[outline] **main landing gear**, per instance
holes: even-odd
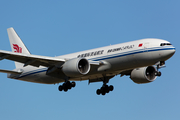
[[[109,93],[109,92],[114,90],[114,87],[112,85],[108,86],[107,84],[111,78],[115,77],[113,76],[105,76],[105,74],[103,78],[100,79],[103,81],[103,84],[101,88],[99,90],[98,88],[96,92],[98,96],[99,95],[101,94],[104,95],[107,93]]]
[[[67,82],[63,83],[63,85],[60,85],[58,89],[60,90],[58,91],[63,91],[64,90],[66,92],[77,85],[76,84],[75,82],[65,81]]]
[[[99,94],[106,95],[104,94],[111,92],[109,91],[113,91],[114,87],[111,85],[109,86],[105,84],[103,84],[103,85],[100,89],[96,89],[98,90],[96,91],[97,95],[101,95]]]

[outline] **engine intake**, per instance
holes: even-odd
[[[153,81],[157,78],[156,73],[157,71],[155,67],[153,66],[147,66],[149,67],[144,67],[135,69],[131,72],[131,76],[130,77],[134,82],[139,84],[152,82]]]
[[[66,75],[70,77],[78,77],[84,75],[88,73],[90,69],[90,65],[87,59],[83,58],[74,58],[76,59],[71,59],[65,62],[63,66],[62,65],[62,70],[64,73]]]

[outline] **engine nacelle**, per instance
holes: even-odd
[[[149,66],[147,67],[137,68],[132,71],[131,74],[130,78],[136,83],[140,84],[144,83],[148,83],[153,81],[158,77],[155,75],[157,70],[156,69],[154,66]]]
[[[88,73],[90,69],[90,65],[87,59],[83,58],[74,58],[76,59],[71,59],[65,62],[63,66],[62,65],[62,70],[66,76],[71,77],[78,77],[84,75]]]

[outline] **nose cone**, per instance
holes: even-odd
[[[172,49],[172,57],[174,55],[176,51],[175,46],[173,51]]]
[[[174,47],[172,47],[170,53],[172,57],[175,53],[176,51],[176,48]]]
[[[173,48],[168,48],[168,50],[165,50],[163,54],[163,58],[167,60],[168,59],[172,57],[175,53],[176,51],[175,47],[171,47]]]

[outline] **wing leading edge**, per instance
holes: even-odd
[[[17,74],[21,74],[23,72],[14,71],[1,69],[0,68],[0,72],[4,73]]]
[[[2,50],[0,50],[0,60],[6,59],[22,63],[25,65],[23,66],[31,65],[37,67],[42,66],[49,67],[55,65],[61,64],[65,62],[65,59],[63,59],[52,57],[40,56],[38,55],[24,54],[11,52]]]

